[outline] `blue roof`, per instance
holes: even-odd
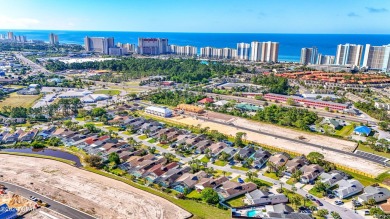
[[[0,205],[0,218],[9,218],[13,217],[17,215],[17,210],[14,208],[10,209],[7,204],[2,204],[4,205]]]
[[[371,129],[366,126],[359,126],[355,128],[354,131],[354,132],[361,133],[368,135],[371,133]]]

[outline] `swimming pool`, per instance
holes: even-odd
[[[250,217],[255,217],[259,212],[256,210],[249,210],[251,211],[247,211],[247,216]]]

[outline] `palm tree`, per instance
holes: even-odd
[[[284,182],[280,182],[279,185],[280,183],[280,188],[282,192],[283,190],[283,188]]]
[[[226,175],[227,172],[223,170],[222,172],[223,176],[227,176]]]

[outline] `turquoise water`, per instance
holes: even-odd
[[[250,217],[255,217],[258,213],[258,211],[256,210],[251,210],[247,212],[247,216]]]

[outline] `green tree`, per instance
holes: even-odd
[[[102,165],[102,158],[100,156],[94,155],[89,155],[87,156],[86,156],[85,160],[91,167],[100,168]]]
[[[217,204],[219,202],[219,198],[218,194],[214,189],[210,188],[206,188],[202,190],[201,194],[202,200],[206,202],[206,203],[213,204]]]
[[[106,110],[102,108],[98,107],[93,109],[92,108],[91,115],[94,117],[100,117],[106,114]]]
[[[108,159],[110,162],[114,162],[114,163],[118,164],[120,163],[120,159],[118,154],[114,152],[113,152],[109,154]]]
[[[316,152],[311,152],[307,155],[307,159],[312,163],[317,164],[321,164],[323,161],[324,157],[325,156],[320,153]]]
[[[246,136],[246,133],[244,132],[237,132],[235,138],[235,143],[234,141],[235,146],[239,147],[243,147],[244,145],[242,138]]]
[[[325,209],[319,209],[317,212],[317,216],[324,218],[329,214],[329,211]]]

